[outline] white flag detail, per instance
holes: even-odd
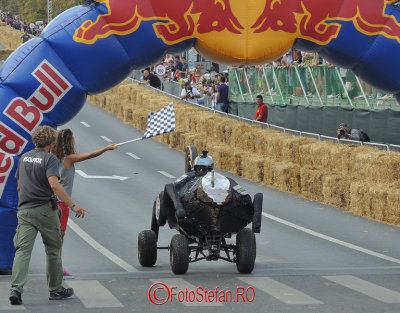
[[[175,115],[173,107],[173,102],[172,102],[163,108],[158,112],[150,112],[148,115],[148,123],[146,131],[142,138],[145,139],[157,136],[162,134],[171,132],[175,130]]]

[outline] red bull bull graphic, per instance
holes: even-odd
[[[218,32],[226,29],[231,32],[238,34],[243,28],[232,11],[228,0],[204,0],[200,1],[188,0],[169,1],[159,0],[151,0],[147,1],[137,0],[100,0],[96,2],[107,4],[106,5],[108,13],[99,15],[95,21],[88,20],[81,25],[76,31],[73,40],[87,44],[94,44],[98,39],[105,38],[111,35],[128,35],[138,30],[142,21],[157,21],[153,25],[157,37],[162,39],[165,43],[171,45],[188,39],[195,38],[197,35],[214,31]]]
[[[400,39],[400,6],[396,0],[246,0],[97,0],[85,0],[88,4],[72,8],[54,19],[38,37],[26,42],[11,55],[0,69],[0,269],[11,268],[14,251],[12,240],[16,228],[17,183],[14,177],[20,154],[34,148],[30,136],[39,125],[62,125],[74,117],[84,105],[87,94],[100,93],[116,85],[127,77],[133,69],[140,69],[158,62],[167,53],[177,53],[187,50],[193,46],[211,59],[236,64],[264,63],[279,57],[294,45],[302,50],[319,52],[321,56],[334,64],[351,69],[365,81],[384,91],[396,94],[400,101]]]
[[[267,0],[263,11],[251,28],[257,33],[261,33],[269,29],[276,31],[282,31],[296,34],[296,37],[308,40],[320,45],[327,45],[333,39],[338,37],[342,26],[339,22],[352,22],[354,26],[359,32],[368,36],[372,36],[381,35],[387,38],[397,40],[400,44],[400,24],[393,15],[385,13],[388,5],[399,1],[397,0],[375,1],[368,0],[348,1],[336,1],[322,0],[318,1],[310,0]]]

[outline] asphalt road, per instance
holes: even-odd
[[[264,194],[262,231],[257,237],[257,256],[255,269],[251,275],[239,275],[235,265],[224,261],[211,262],[201,261],[190,265],[187,274],[178,276],[171,273],[168,250],[159,251],[156,265],[152,268],[142,268],[137,261],[137,235],[141,230],[149,229],[153,200],[166,183],[173,181],[184,172],[184,154],[152,140],[147,140],[120,147],[97,158],[78,164],[73,193],[74,202],[91,211],[84,220],[71,217],[64,244],[63,265],[75,277],[64,282],[75,288],[76,295],[69,300],[50,302],[47,298],[44,249],[39,235],[31,260],[29,281],[23,295],[24,307],[11,307],[8,303],[9,276],[0,276],[0,312],[11,312],[17,309],[29,312],[53,313],[60,312],[216,312],[311,313],[400,313],[400,229],[352,215],[344,211],[281,192],[226,174],[232,177],[252,195],[260,191]],[[87,104],[77,117],[66,126],[74,131],[78,152],[88,152],[108,144],[108,140],[116,143],[140,137],[140,132],[97,107]],[[171,296],[165,305],[157,306],[148,299],[149,288],[160,281],[170,288]],[[160,229],[159,245],[168,245],[175,231],[165,227]],[[187,293],[188,301],[184,298],[185,287],[198,293]],[[209,291],[217,289],[218,302]]]

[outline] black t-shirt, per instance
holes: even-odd
[[[161,86],[161,82],[158,76],[152,73],[149,73],[149,76],[148,76],[144,78],[147,82],[148,79],[150,86],[151,86],[155,88],[160,88]]]
[[[15,176],[20,183],[19,202],[18,209],[25,209],[37,207],[48,203],[53,192],[48,180],[49,176],[55,176],[59,177],[59,168],[58,159],[52,154],[40,149],[34,149],[22,155],[19,162],[17,171]]]

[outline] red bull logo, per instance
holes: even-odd
[[[162,0],[96,0],[96,2],[105,3],[108,10],[107,14],[99,15],[96,21],[85,21],[76,31],[73,38],[77,42],[88,44],[93,44],[99,39],[108,37],[113,34],[118,35],[128,35],[136,31],[140,26],[142,21],[159,20],[152,25],[158,38],[160,38],[167,44],[172,45],[187,39],[195,38],[198,34],[209,33],[214,31],[219,32],[226,30],[232,33],[240,34],[243,27],[233,13],[230,4],[229,0],[172,0],[168,1]]]
[[[322,0],[267,0],[263,11],[256,21],[251,27],[255,33],[261,33],[269,29],[276,31],[282,31],[295,34],[297,38],[305,39],[321,45],[325,45],[338,36],[342,25],[338,22],[342,21],[347,22],[352,22],[359,32],[369,36],[382,35],[391,39],[396,39],[400,44],[400,23],[392,16],[385,13],[388,4],[397,2],[397,0],[346,0],[342,1]]]
[[[400,44],[400,23],[389,11],[389,5],[399,0],[240,0],[95,0],[106,5],[107,13],[99,15],[95,21],[87,20],[75,31],[74,41],[91,45],[101,39],[114,35],[127,35],[137,32],[143,21],[153,21],[152,26],[157,37],[169,46],[196,37],[195,47],[203,55],[211,59],[231,63],[255,63],[271,61],[279,57],[292,46],[297,38],[308,40],[322,46],[330,43],[333,39],[337,38],[344,23],[352,23],[359,32],[368,36],[382,35],[387,38],[397,40]]]

